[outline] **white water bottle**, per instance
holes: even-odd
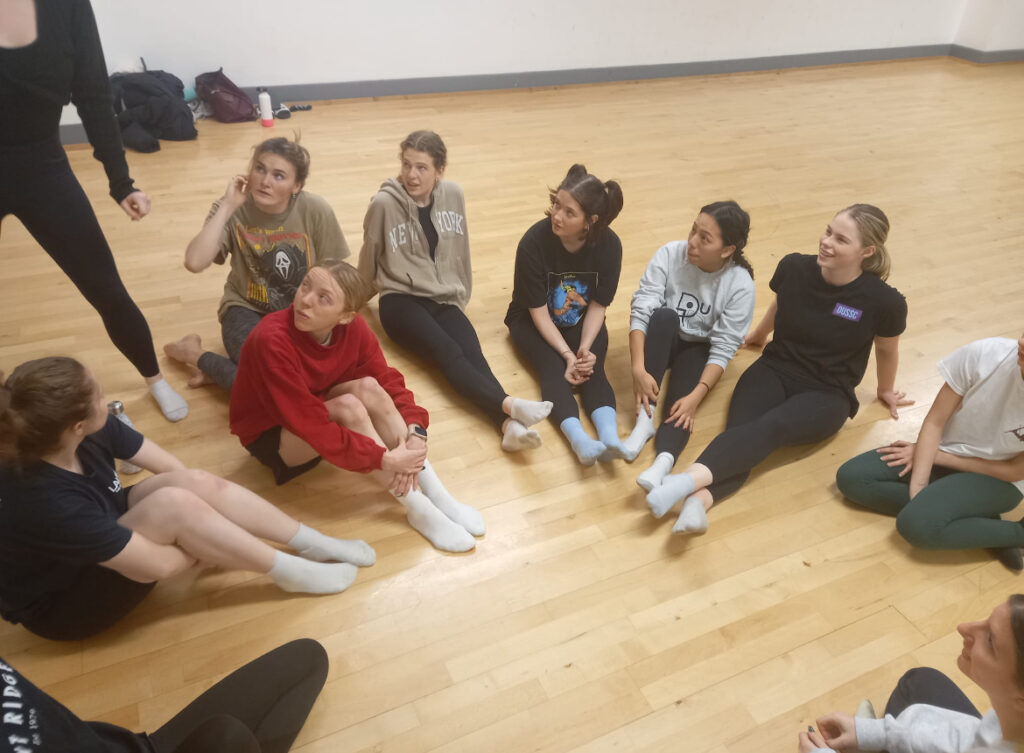
[[[108,404],[108,412],[124,424],[134,429],[134,425],[130,419],[125,413],[122,401],[113,401]],[[143,470],[141,467],[123,459],[118,459],[117,464],[117,468],[119,473],[127,475],[135,474]]]
[[[270,94],[263,88],[259,88],[258,100],[262,127],[273,127],[273,113]]]

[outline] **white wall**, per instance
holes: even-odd
[[[853,50],[958,43],[984,50],[1024,47],[1024,0],[506,0],[499,2],[463,0],[397,0],[369,2],[345,0],[299,0],[287,5],[279,0],[179,0],[169,3],[93,0],[109,70],[138,70],[140,54],[151,68],[170,70],[190,85],[196,74],[222,66],[235,83],[245,86],[322,83],[676,63]],[[74,112],[65,112],[64,122],[78,122]]]

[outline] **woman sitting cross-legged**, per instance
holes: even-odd
[[[873,346],[877,362],[877,395],[895,419],[899,405],[912,403],[893,387],[898,363],[898,337],[905,328],[907,308],[904,296],[884,282],[889,270],[889,257],[884,244],[889,230],[888,218],[877,207],[857,203],[837,213],[820,237],[817,255],[789,254],[780,261],[769,285],[777,295],[761,322],[747,337],[748,344],[761,344],[774,329],[774,338],[757,361],[740,376],[731,398],[725,431],[717,436],[685,472],[669,476],[647,495],[647,502],[656,517],[664,516],[678,501],[686,499],[673,531],[698,534],[707,530],[706,512],[714,502],[741,488],[751,469],[779,447],[821,442],[836,433],[860,407],[854,391],[864,375]]]
[[[343,469],[370,474],[404,505],[410,524],[440,550],[460,552],[475,548],[475,536],[484,535],[484,520],[477,510],[452,498],[426,459],[428,413],[416,403],[401,374],[387,364],[374,333],[357,312],[366,302],[368,292],[356,269],[343,261],[325,260],[312,266],[297,290],[292,307],[265,316],[245,342],[230,405],[231,430],[251,454],[271,469],[279,485],[313,468],[323,458]]]
[[[8,621],[22,623],[29,631],[53,640],[76,640],[98,633],[131,611],[158,582],[201,562],[222,567],[268,574],[285,591],[332,593],[346,589],[356,577],[356,565],[372,566],[376,554],[365,542],[338,540],[306,527],[248,490],[203,471],[186,469],[181,461],[107,413],[103,390],[86,368],[71,358],[50,357],[18,365],[0,390],[0,609]],[[123,487],[114,466],[114,458],[126,458],[156,474],[128,488]],[[260,539],[291,546],[301,557],[278,551]]]
[[[688,241],[673,241],[660,248],[651,260],[632,299],[629,338],[637,416],[635,428],[625,443],[628,453],[635,456],[651,436],[655,436],[656,457],[652,465],[638,476],[636,483],[649,492],[663,481],[688,441],[698,407],[716,385],[751,325],[754,303],[752,269],[744,254],[750,227],[749,215],[734,201],[722,201],[702,207],[691,228]],[[663,420],[655,435],[654,410],[656,402],[662,403]],[[661,379],[670,368],[670,376],[664,397],[660,391]]]
[[[923,422],[916,444],[901,440],[851,459],[837,473],[837,487],[851,502],[896,517],[897,530],[914,546],[929,549],[991,548],[1005,565],[1015,571],[1024,569],[1021,552],[1024,542],[1024,527],[1016,521],[1002,521],[999,514],[1010,512],[1020,503],[1024,489],[1024,335],[1016,341],[1008,338],[987,338],[963,346],[939,362],[938,367],[945,381]]]

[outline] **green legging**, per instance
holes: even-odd
[[[876,450],[872,450],[847,461],[837,471],[837,485],[841,493],[853,503],[895,517],[897,530],[913,546],[925,549],[960,549],[1024,547],[1024,526],[1016,522],[1000,520],[1000,514],[1014,509],[1022,499],[1022,493],[1012,484],[983,474],[960,472],[934,466],[928,485],[911,501],[909,497],[909,473],[900,479],[901,466],[888,467]]]

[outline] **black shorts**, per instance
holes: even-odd
[[[277,426],[263,432],[255,441],[244,448],[258,460],[272,470],[277,485],[282,485],[294,478],[301,475],[317,466],[323,458],[317,457],[299,466],[290,466],[286,464],[279,453],[282,426]]]

